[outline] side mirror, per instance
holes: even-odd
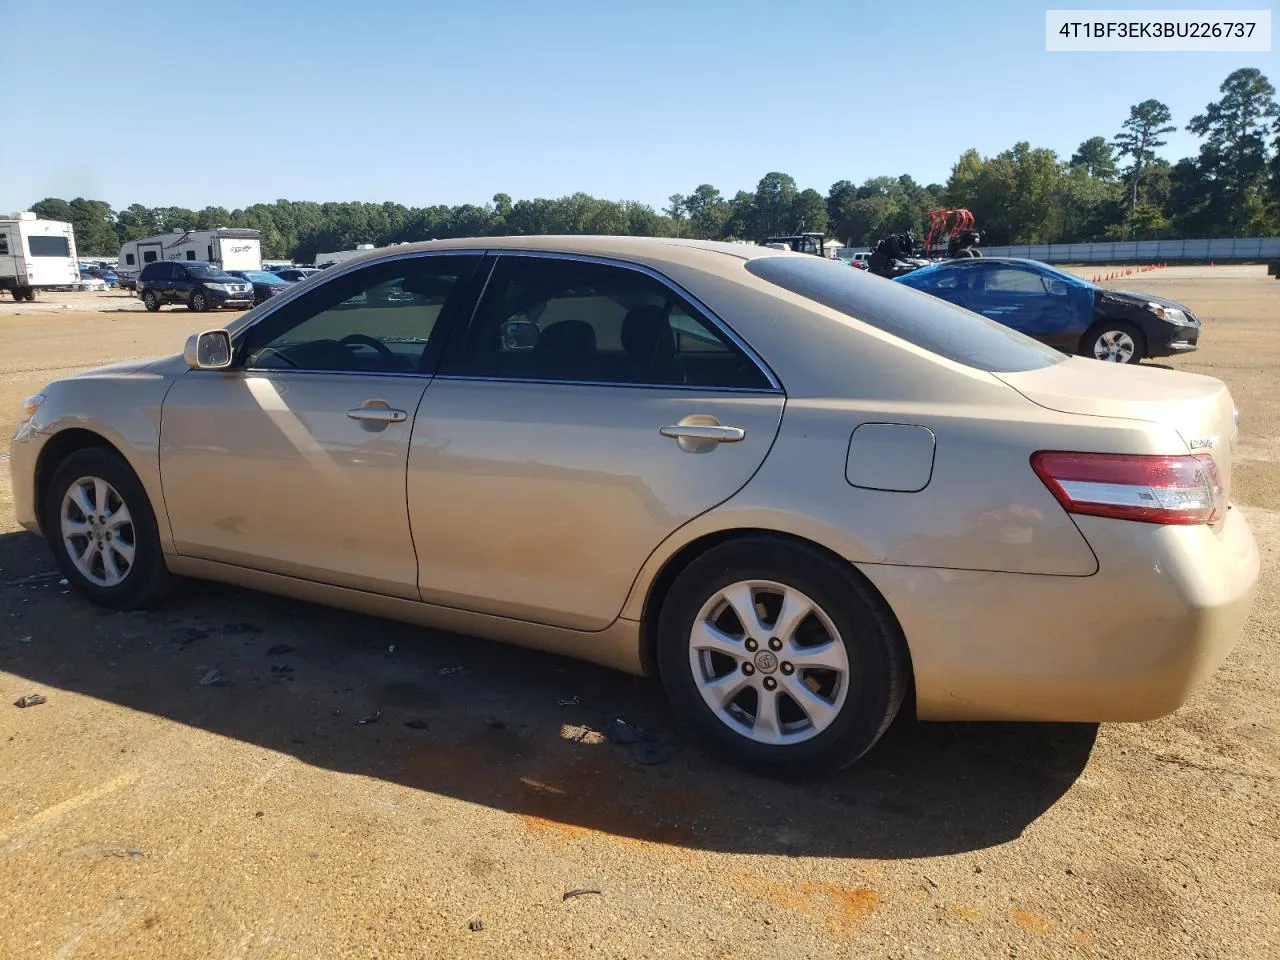
[[[1066,282],[1061,280],[1051,280],[1049,284],[1048,294],[1055,296],[1066,296],[1068,292],[1068,286]]]
[[[232,359],[232,348],[230,335],[225,329],[206,331],[192,335],[186,342],[184,350],[184,359],[190,369],[224,369],[230,366]]]

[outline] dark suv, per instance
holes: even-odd
[[[144,266],[137,280],[137,291],[147,310],[156,312],[163,304],[184,304],[191,310],[201,312],[219,307],[248,308],[254,304],[253,285],[241,279],[231,276],[215,265],[202,261],[155,261]]]

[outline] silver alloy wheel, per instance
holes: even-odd
[[[135,527],[127,506],[116,490],[108,482],[96,477],[82,477],[71,485],[64,496],[60,512],[62,537],[67,553],[78,572],[93,584],[103,587],[114,587],[123,582],[134,567],[136,547]]]
[[[794,588],[773,581],[739,581],[718,591],[704,604],[695,619],[690,636],[690,663],[698,690],[715,715],[732,730],[761,744],[782,745],[805,741],[826,730],[842,711],[848,691],[850,667],[844,643],[829,616],[811,599]]]
[[[1136,346],[1132,337],[1126,332],[1122,330],[1108,330],[1096,338],[1093,348],[1093,354],[1096,359],[1113,362],[1124,363],[1129,363],[1136,350]]]

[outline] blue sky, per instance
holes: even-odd
[[[1067,2],[913,0],[909,3],[688,0],[438,3],[431,0],[282,0],[117,4],[0,0],[7,37],[5,59],[10,79],[3,117],[8,136],[0,165],[0,210],[20,209],[45,196],[88,196],[114,205],[239,206],[278,199],[394,201],[410,204],[484,202],[500,191],[519,198],[583,192],[663,206],[668,196],[708,181],[729,195],[777,169],[824,193],[835,180],[908,172],[923,183],[944,181],[957,156],[969,146],[989,155],[1024,139],[1067,155],[1088,135],[1114,135],[1132,103],[1154,96],[1168,103],[1180,128],[1163,153],[1172,160],[1195,152],[1196,140],[1181,130],[1233,68],[1256,65],[1280,84],[1274,53],[1046,53],[1043,11]],[[1274,2],[1129,3],[1116,8],[1274,8]]]

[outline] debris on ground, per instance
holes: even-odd
[[[287,644],[278,644],[271,647],[266,651],[266,655],[270,657],[281,656],[294,652],[295,648]]]
[[[204,686],[218,685],[225,682],[220,671],[216,669],[210,669],[197,680],[198,684]]]
[[[559,706],[563,707],[567,707],[580,705],[581,701],[580,697],[576,695],[570,697],[559,699],[558,702]]]
[[[69,587],[69,581],[65,578],[63,578],[58,581],[58,585],[61,587]]]
[[[572,742],[593,745],[602,743],[606,741],[605,734],[588,726],[582,725],[563,725],[561,733],[563,738]]]
[[[381,710],[376,710],[375,712],[356,721],[356,725],[368,725],[377,723],[381,718],[382,714]]]
[[[16,642],[24,644],[28,644],[33,642],[33,636],[27,635],[29,636],[19,637]]]
[[[629,749],[633,760],[642,765],[655,765],[665,763],[672,759],[680,750],[680,745],[653,741],[645,741],[637,743],[630,744]]]
[[[397,648],[397,644],[391,643],[393,644],[389,644],[387,650],[388,654],[394,654]]]
[[[461,666],[454,665],[440,668],[437,672],[438,677],[445,677],[465,675],[467,671]]]
[[[615,719],[605,732],[609,741],[618,745],[628,745],[645,741],[646,735],[644,728],[631,724],[619,717]]]
[[[6,581],[6,585],[11,586],[24,586],[50,582],[60,577],[60,573],[51,571],[47,572],[38,573],[12,580]]]
[[[562,902],[575,898],[587,895],[603,895],[601,890],[597,888],[575,888],[565,892],[562,897]]]
[[[413,719],[404,723],[404,726],[410,729],[417,730],[425,730],[429,728],[429,723],[427,720],[419,719]]]
[[[25,708],[47,703],[47,698],[39,693],[23,695],[17,699],[13,704],[19,708]]]
[[[468,922],[468,927],[471,932],[481,932],[484,928],[484,923],[479,917],[473,918]]]

